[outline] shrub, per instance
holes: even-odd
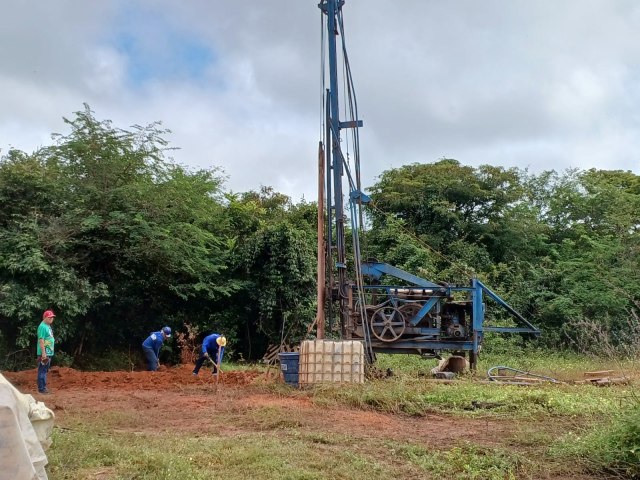
[[[54,363],[55,365],[63,367],[71,367],[74,362],[73,356],[70,355],[62,351],[59,350],[55,352]]]
[[[131,371],[135,368],[144,364],[142,352],[127,352],[114,350],[110,350],[99,354],[85,355],[76,359],[74,366],[80,369],[90,371],[115,371],[126,370]]]
[[[30,369],[36,367],[35,353],[33,355],[29,349],[24,349],[13,351],[4,350],[0,349],[0,370],[11,371],[17,371]]]

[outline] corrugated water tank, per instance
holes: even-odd
[[[299,385],[305,385],[323,383],[364,383],[365,360],[363,343],[359,341],[308,340],[302,342],[300,350],[299,367]]]

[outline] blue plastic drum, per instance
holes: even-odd
[[[279,353],[280,365],[284,380],[286,384],[297,387],[298,386],[299,368],[299,352],[285,352]]]

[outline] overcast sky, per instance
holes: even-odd
[[[4,1],[0,12],[0,155],[12,147],[29,152],[51,143],[50,133],[69,133],[62,120],[89,103],[99,120],[111,119],[118,128],[160,121],[173,132],[168,138],[178,150],[171,154],[178,162],[194,168],[221,167],[226,173],[228,190],[243,191],[267,185],[296,199],[315,199],[317,150],[321,123],[320,14],[316,0],[82,1],[58,0],[34,2]],[[640,3],[636,0],[459,0],[345,0],[344,13],[347,43],[363,127],[360,134],[364,187],[369,187],[384,170],[414,162],[433,162],[445,156],[473,166],[484,164],[527,167],[533,172],[574,167],[640,171]]]

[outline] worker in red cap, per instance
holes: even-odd
[[[41,394],[49,394],[50,392],[47,386],[47,374],[51,363],[51,359],[54,354],[54,340],[53,331],[51,325],[55,317],[53,310],[46,310],[43,314],[43,319],[37,330],[37,345],[38,367],[37,380],[38,392]]]
[[[171,327],[165,326],[160,331],[151,333],[142,344],[144,354],[147,360],[148,367],[147,371],[157,371],[159,364],[159,351],[164,342],[164,340],[171,337]]]

